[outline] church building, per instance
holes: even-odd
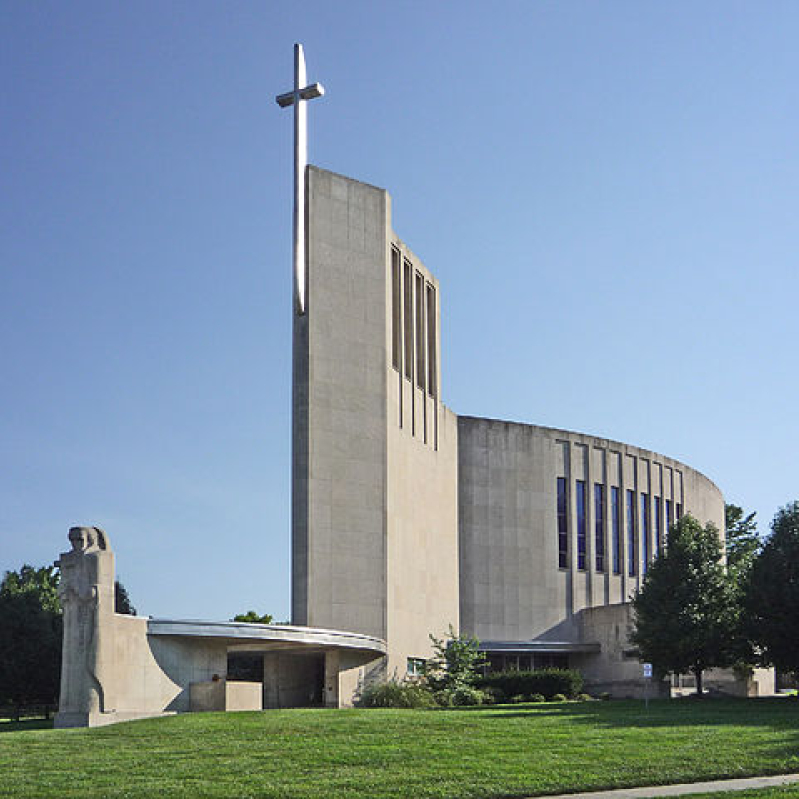
[[[353,631],[386,641],[387,657],[363,667],[360,680],[411,675],[431,652],[429,635],[445,636],[449,627],[478,638],[493,668],[533,668],[551,665],[578,667],[594,689],[636,692],[642,667],[626,644],[630,598],[665,539],[667,527],[685,512],[724,530],[724,500],[718,488],[701,473],[669,457],[627,444],[580,433],[456,414],[443,403],[440,390],[445,355],[440,348],[441,286],[428,268],[391,227],[391,198],[386,191],[312,166],[307,167],[307,260],[304,308],[294,307],[292,623]]]
[[[628,642],[631,597],[664,543],[668,527],[685,513],[724,529],[724,498],[707,477],[679,461],[635,446],[582,433],[453,413],[442,401],[441,298],[446,288],[392,228],[391,199],[386,190],[306,164],[305,103],[325,92],[319,84],[306,85],[302,47],[295,46],[295,90],[276,98],[281,107],[293,107],[295,121],[292,518],[292,624],[272,625],[120,616],[113,607],[114,556],[107,532],[94,527],[71,528],[71,550],[60,558],[65,625],[61,697],[56,726],[95,726],[135,718],[196,710],[254,709],[311,705],[348,706],[369,682],[415,675],[432,652],[430,636],[445,638],[451,630],[477,637],[492,669],[568,666],[583,672],[587,690],[621,696],[640,695],[644,684],[641,666]],[[230,661],[238,656],[256,664],[248,680],[226,678]]]

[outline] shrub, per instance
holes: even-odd
[[[448,688],[435,692],[434,697],[436,702],[443,707],[451,707],[481,705],[491,703],[491,696],[481,689],[471,686],[460,685],[454,688]]]
[[[542,694],[538,693],[534,693],[529,698],[530,703],[542,703],[546,701],[546,697]]]
[[[580,701],[592,701],[593,699],[589,694],[585,693],[582,693],[577,696],[577,700]]]
[[[567,697],[563,694],[562,693],[558,693],[553,695],[550,701],[555,702],[562,702],[567,701]]]
[[[518,704],[523,703],[527,700],[523,694],[516,694],[510,698],[509,702],[512,704]]]
[[[563,669],[544,669],[533,671],[507,671],[492,673],[478,679],[477,685],[484,689],[494,689],[507,699],[520,694],[528,696],[535,694],[541,694],[548,699],[557,694],[562,694],[568,697],[573,697],[581,692],[583,685],[583,679],[579,671]]]
[[[389,680],[388,682],[371,685],[363,689],[356,703],[358,707],[371,708],[431,708],[436,706],[436,700],[431,691],[425,686],[419,683],[407,682],[402,682],[395,680]]]

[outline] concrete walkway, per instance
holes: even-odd
[[[551,795],[539,799],[649,799],[653,797],[662,797],[681,796],[728,791],[734,791],[775,787],[799,782],[799,774],[788,774],[783,775],[733,779],[693,783],[618,789],[592,792]]]

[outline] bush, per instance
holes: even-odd
[[[562,693],[558,693],[552,696],[550,701],[555,702],[562,702],[567,701],[567,697],[563,694]]]
[[[466,685],[462,685],[454,688],[445,689],[435,692],[434,697],[436,702],[442,707],[454,707],[479,705],[492,703],[493,698],[487,692],[475,687]]]
[[[580,701],[592,701],[593,699],[590,694],[584,693],[582,693],[577,696],[577,700]]]
[[[529,698],[530,703],[542,703],[546,701],[546,697],[543,694],[538,693],[532,694]]]
[[[543,669],[534,671],[507,671],[492,673],[478,679],[477,684],[482,689],[492,689],[508,699],[517,695],[531,696],[539,693],[548,699],[558,694],[562,694],[567,697],[573,697],[581,692],[583,685],[583,678],[577,670],[557,669]]]
[[[430,690],[422,684],[409,682],[400,682],[396,680],[391,680],[387,682],[371,685],[363,689],[356,703],[357,706],[367,708],[431,708],[436,706],[436,700]]]

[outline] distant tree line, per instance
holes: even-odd
[[[633,600],[634,626],[631,639],[643,661],[651,662],[658,673],[694,673],[701,696],[703,672],[712,667],[733,667],[743,673],[755,666],[774,666],[783,673],[799,673],[799,638],[795,624],[799,614],[799,501],[778,510],[765,541],[758,535],[754,513],[746,514],[738,505],[725,506],[726,537],[723,547],[719,532],[712,523],[703,526],[689,514],[683,517],[668,530],[665,547],[652,562]]]

